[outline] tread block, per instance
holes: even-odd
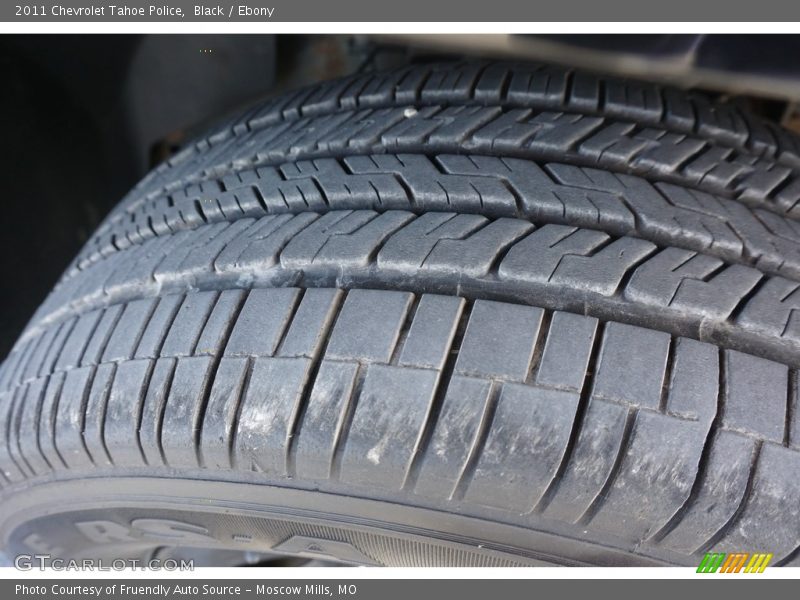
[[[465,303],[464,299],[448,296],[423,294],[419,302],[411,326],[400,353],[398,365],[441,370],[449,353]]]
[[[306,210],[322,210],[329,206],[336,209],[371,208],[381,205],[381,197],[375,187],[371,187],[367,178],[351,178],[352,185],[344,185],[347,174],[339,160],[328,158],[318,159],[284,163],[277,167],[260,167],[250,183],[258,191],[269,211],[274,212]],[[367,203],[360,206],[350,206],[351,199],[366,197],[370,199]],[[326,121],[326,125],[342,122],[340,118]],[[400,207],[407,208],[407,203]]]
[[[561,204],[556,195],[552,193],[553,181],[540,166],[533,162],[505,157],[495,157],[482,155],[440,154],[435,159],[445,173],[461,177],[448,177],[454,184],[464,180],[464,176],[468,176],[467,180],[471,185],[486,187],[495,179],[505,182],[517,193],[503,200],[503,204],[507,204],[512,208],[516,208],[517,196],[524,201],[530,200],[532,196],[541,196],[542,204],[546,206]],[[491,208],[495,205],[500,205],[499,199],[488,205],[484,198],[483,209]]]
[[[423,70],[411,69],[405,67],[400,69],[391,71],[369,79],[367,83],[360,87],[358,92],[353,94],[354,98],[352,102],[360,106],[366,106],[377,105],[393,98],[400,102],[414,102],[418,97],[420,88],[428,75],[427,69]]]
[[[482,415],[489,400],[492,384],[488,380],[454,375],[450,381],[434,428],[426,451],[423,455],[414,492],[418,495],[435,498],[450,498],[455,491],[472,449],[475,445],[479,431]]]
[[[225,356],[270,356],[274,354],[300,297],[300,290],[296,288],[266,288],[264,289],[254,289],[249,292],[234,325],[224,350]]]
[[[515,384],[504,384],[499,397],[490,429],[465,496],[465,500],[488,506],[492,506],[523,513],[532,509],[547,489],[560,464],[566,448],[579,400],[579,393],[558,390],[548,390]]]
[[[786,499],[797,499],[800,495],[800,454],[795,450],[765,442],[758,459],[751,493],[746,499],[746,503],[743,511],[732,527],[712,549],[714,551],[733,552],[737,548],[763,548],[775,554],[777,561],[794,551],[800,544],[800,508],[797,503]]]
[[[681,211],[680,225],[685,226],[691,215],[700,215],[700,223],[714,234],[710,248],[730,251],[749,252],[758,257],[757,263],[760,268],[770,268],[776,271],[784,260],[796,261],[797,249],[796,244],[785,244],[789,240],[784,240],[769,230],[765,226],[748,207],[741,203],[728,201],[724,198],[700,191],[671,184],[658,183],[656,187],[668,202],[673,205],[673,210]]]
[[[531,125],[539,125],[540,129],[534,133],[532,138],[523,142],[526,146],[552,152],[564,152],[568,151],[602,125],[604,119],[592,116],[578,115],[560,112],[541,112],[527,122]]]
[[[122,305],[112,305],[104,310],[94,332],[89,339],[79,365],[84,366],[97,365],[100,361],[101,355],[122,311]]]
[[[21,470],[25,477],[34,475],[35,473],[30,464],[22,453],[20,443],[22,422],[25,409],[25,405],[28,400],[31,387],[30,382],[18,387],[12,399],[12,404],[8,415],[9,425],[8,436],[4,441],[8,446],[8,450],[12,459]]]
[[[462,239],[489,222],[485,217],[474,215],[430,212],[425,213],[390,236],[377,254],[377,263],[382,268],[406,271],[415,271],[421,267],[434,248],[441,240]]]
[[[191,257],[196,254],[202,255],[214,244],[214,240],[232,226],[228,223],[221,222],[199,226],[194,230],[194,236],[183,236],[181,245],[172,245],[169,252],[165,254],[164,258],[156,267],[152,275],[157,282],[165,282],[178,277],[182,270],[181,267],[184,262],[191,264]]]
[[[588,405],[581,429],[565,470],[555,492],[544,510],[545,517],[561,520],[567,522],[577,522],[590,507],[602,489],[612,470],[623,439],[623,434],[629,410],[618,404],[592,399]]]
[[[165,227],[165,231],[159,233],[159,237],[145,244],[133,246],[120,255],[129,258],[128,269],[118,271],[108,270],[96,285],[101,285],[103,290],[107,295],[128,293],[136,291],[136,282],[143,280],[151,280],[156,269],[173,247],[179,244],[181,240],[191,237],[192,231],[185,231],[178,235],[172,235],[169,229]],[[105,263],[110,266],[114,262],[109,262],[113,255],[98,264]],[[150,215],[151,220],[158,221],[158,215]]]
[[[674,513],[680,509],[688,498],[697,474],[704,443],[711,424],[710,419],[702,422],[688,423],[661,414],[639,411],[630,439],[613,482],[591,522],[591,528],[596,531],[604,531],[634,542],[645,539],[663,527]]]
[[[372,211],[362,210],[360,211],[339,211],[326,213],[314,221],[291,239],[282,250],[280,254],[280,264],[285,268],[297,268],[301,269],[309,266],[320,252],[330,238],[354,233],[363,226],[376,218],[378,213]]]
[[[395,178],[386,173],[373,177],[349,174],[338,160],[330,158],[323,158],[317,160],[283,164],[280,168],[280,175],[276,175],[277,182],[269,186],[264,191],[268,193],[277,188],[284,198],[292,196],[285,190],[287,184],[295,187],[303,197],[308,208],[315,210],[329,208],[336,210],[363,209],[370,208],[383,210],[390,209],[407,209],[411,207],[405,191]],[[288,181],[281,181],[282,177]]]
[[[507,65],[497,64],[488,64],[475,85],[474,94],[474,98],[488,104],[493,102],[496,103],[501,100],[501,92],[504,87],[505,83],[511,76],[511,72]]]
[[[91,269],[87,269],[81,272],[81,277],[74,278],[74,282],[70,280],[65,288],[59,290],[60,302],[69,301],[76,297],[85,296],[94,300],[101,299],[107,294],[106,289],[108,280],[115,275],[114,271],[114,267],[116,263],[114,259],[118,256],[126,256],[123,254],[118,254],[115,252],[109,252],[107,256],[103,256],[99,258],[98,268]]]
[[[596,130],[591,136],[581,142],[578,149],[579,153],[588,158],[594,158],[601,166],[617,166],[628,164],[631,160],[648,146],[648,141],[640,138],[632,137],[631,133],[636,129],[634,123],[627,122],[621,123],[611,123]]]
[[[39,377],[45,377],[53,372],[55,363],[64,349],[64,345],[69,335],[77,322],[77,317],[73,317],[56,326],[58,331],[50,347],[41,364],[38,374]]]
[[[394,126],[408,119],[404,108],[399,107],[357,112],[351,121],[343,124],[323,137],[319,144],[320,148],[335,152],[354,151],[358,153],[365,153],[372,150],[375,146],[382,143],[383,139]],[[318,136],[311,136],[309,142],[313,145],[317,143]],[[285,153],[279,152],[280,157],[285,157]]]
[[[762,277],[761,273],[754,269],[740,265],[732,265],[725,269],[708,282],[686,279],[680,285],[670,305],[678,310],[682,309],[714,318],[723,319],[730,315],[738,305],[742,298],[746,296]]]
[[[556,112],[541,112],[532,116],[532,111],[525,109],[512,109],[473,133],[471,140],[475,149],[491,148],[497,151],[507,151],[521,148],[533,148],[554,153],[565,153],[570,151],[575,144],[603,125],[603,118]]]
[[[629,269],[655,251],[656,246],[649,242],[633,238],[623,237],[604,247],[590,256],[565,255],[552,274],[551,282],[607,296],[613,295],[621,283],[623,278]]]
[[[25,378],[25,373],[34,355],[42,342],[42,337],[38,336],[29,341],[21,350],[11,375],[9,383],[13,385],[17,385],[23,382]]]
[[[330,476],[336,447],[351,400],[359,368],[358,364],[322,360],[297,435],[295,459],[296,476],[312,480],[327,480]]]
[[[451,275],[456,274],[477,277],[486,275],[504,249],[533,228],[530,224],[516,219],[502,218],[491,222],[486,226],[462,240],[443,239],[436,244],[422,264],[422,271],[434,272]]]
[[[453,116],[458,114],[460,107],[444,107],[436,105],[410,110],[402,110],[403,119],[399,119],[380,133],[379,142],[384,147],[394,149],[410,144],[415,146],[424,144],[441,130],[461,126],[461,130],[456,132],[463,137],[464,129],[471,122],[486,122],[486,118],[474,120],[454,119]],[[473,114],[477,111],[473,108],[467,110]]]
[[[660,306],[669,306],[682,283],[688,278],[703,280],[721,267],[724,263],[715,257],[673,247],[669,247],[662,250],[647,261],[636,268],[624,292],[625,297],[635,302]]]
[[[158,358],[172,323],[184,299],[182,295],[166,295],[158,298],[158,303],[150,317],[132,358]]]
[[[571,96],[568,99],[569,105],[574,108],[594,112],[600,107],[601,87],[599,79],[594,75],[582,72],[575,72],[573,75]]]
[[[54,442],[60,456],[68,468],[84,467],[93,463],[86,447],[83,436],[86,406],[94,377],[95,367],[81,367],[67,372],[61,392],[57,400],[57,412],[54,429]]]
[[[535,379],[535,383],[542,386],[562,389],[568,391],[580,391],[583,386],[589,359],[594,343],[598,320],[592,317],[586,317],[564,312],[557,311],[553,313],[538,370]]]
[[[102,357],[103,362],[127,360],[131,358],[147,324],[148,318],[154,309],[158,301],[152,298],[147,298],[134,301],[126,304],[119,321],[110,338]]]
[[[195,357],[178,357],[169,393],[163,408],[161,444],[166,462],[170,466],[194,467],[199,466],[197,452],[194,441],[199,434],[201,425],[200,418],[203,407],[201,401],[204,397],[213,377],[213,358],[205,356]]]
[[[276,475],[286,475],[288,448],[293,424],[301,408],[300,402],[307,383],[311,361],[304,358],[256,358],[254,363],[248,388],[242,399],[235,439],[236,462],[241,467]]]
[[[106,416],[108,398],[117,367],[115,363],[103,363],[96,367],[86,402],[84,412],[83,438],[86,449],[89,453],[94,464],[100,466],[107,466],[112,464],[106,445],[104,434],[104,423]]]
[[[192,355],[197,344],[199,337],[212,310],[218,299],[219,293],[215,291],[206,291],[187,294],[184,298],[174,320],[170,326],[161,350],[161,356],[187,357]]]
[[[370,362],[388,363],[392,355],[412,301],[413,294],[403,292],[368,290],[356,289],[348,293],[334,327],[325,355],[326,359],[351,360]]]
[[[248,373],[248,359],[243,357],[231,358],[225,357],[221,359],[211,388],[202,426],[200,446],[204,467],[216,469],[233,469],[230,452],[236,425],[236,416]]]
[[[42,431],[41,424],[42,407],[48,379],[44,377],[34,380],[27,386],[24,399],[20,404],[22,411],[20,418],[18,441],[20,453],[33,472],[39,474],[46,473],[52,470],[44,457],[40,448],[40,439],[50,434],[47,430]],[[34,432],[32,436],[30,432]]]
[[[696,112],[699,131],[704,134],[716,140],[722,140],[732,143],[742,144],[747,140],[748,134],[746,124],[736,107],[719,103],[713,103],[705,96],[697,95],[692,97]]]
[[[145,397],[142,412],[139,438],[147,465],[161,465],[166,463],[162,446],[162,439],[161,435],[165,408],[177,366],[177,358],[160,358],[155,363]],[[200,360],[208,360],[204,358]]]
[[[725,259],[740,260],[744,246],[743,237],[748,237],[748,232],[738,233],[738,219],[748,216],[741,213],[731,215],[731,204],[706,194],[691,193],[683,188],[666,184],[654,185],[641,178],[594,169],[582,169],[566,165],[552,165],[550,169],[562,184],[584,189],[598,189],[624,199],[627,207],[636,217],[638,235],[669,246],[677,235],[681,235],[687,246],[694,250],[712,251]],[[753,222],[748,220],[747,227],[754,227]],[[701,205],[699,198],[705,201]]]
[[[139,430],[148,382],[155,362],[151,359],[138,359],[118,364],[107,400],[103,428],[103,440],[112,462],[116,465],[140,466],[145,464],[139,441]]]
[[[787,215],[791,217],[796,217],[798,213],[797,208],[797,203],[800,198],[800,180],[795,179],[774,195],[774,200],[775,204],[785,210]]]
[[[407,190],[408,201],[419,210],[434,211],[453,211],[461,213],[480,213],[492,217],[515,216],[517,212],[517,204],[514,192],[506,187],[501,177],[490,177],[496,172],[506,174],[509,170],[499,160],[482,157],[455,157],[451,155],[437,156],[434,162],[426,156],[410,154],[387,155],[380,154],[364,157],[351,157],[344,160],[354,173],[367,175],[372,179],[385,177],[388,172]],[[447,119],[448,109],[437,113],[429,120],[427,110],[421,111],[408,122],[418,124],[415,135],[419,135],[419,144],[436,143],[436,139],[446,135],[447,126],[442,127],[442,122]],[[468,119],[461,119],[460,127],[468,129],[475,127],[494,113],[495,109],[480,109]],[[402,139],[398,142],[408,143],[407,139]]]
[[[320,159],[312,161],[302,161],[282,165],[280,174],[295,185],[310,184],[317,196],[322,209],[329,208],[338,210],[357,209],[411,209],[410,200],[405,191],[396,178],[386,173],[375,175],[359,175],[357,170],[352,170],[352,175],[347,172],[339,161],[332,159]],[[363,159],[369,160],[369,157],[351,157],[357,163]],[[344,163],[349,166],[351,159],[345,159]]]
[[[0,421],[0,434],[4,443],[0,443],[0,471],[5,479],[12,483],[25,480],[26,476],[17,463],[11,449],[10,444],[5,441],[10,439],[13,429],[13,423],[12,416],[14,412],[17,396],[20,392],[19,387],[16,390],[3,392],[0,396],[0,413],[3,417]]]
[[[476,300],[473,307],[455,367],[456,372],[465,375],[501,379],[511,381],[525,381],[528,375],[535,346],[544,313],[542,309],[482,300]]]
[[[755,450],[755,441],[745,436],[724,430],[719,430],[711,442],[711,449],[705,465],[705,470],[697,486],[697,494],[686,504],[685,511],[677,522],[658,543],[662,547],[689,555],[697,550],[729,521],[736,511],[745,493],[753,455]]]
[[[606,326],[598,359],[598,365],[591,397],[634,406],[639,406],[655,409],[659,409],[670,346],[670,334],[619,323],[611,322]]]
[[[800,309],[800,283],[780,277],[769,277],[743,308],[737,319],[736,324],[748,330],[775,337],[779,337],[795,343],[800,342],[800,323],[796,314]]]
[[[545,225],[527,236],[513,246],[499,265],[499,275],[501,279],[515,281],[548,283],[565,255],[587,255],[610,240],[608,235],[601,232],[559,225]],[[532,261],[531,256],[536,256],[538,260]]]
[[[449,106],[441,105],[413,108],[414,112],[407,111],[408,118],[394,126],[382,137],[381,142],[386,148],[395,148],[413,146],[447,144],[453,140],[459,140],[466,145],[470,134],[481,126],[487,124],[503,112],[498,106]],[[398,155],[404,166],[414,166],[415,155]],[[458,192],[453,199],[455,204],[463,206]]]
[[[381,213],[352,232],[345,234],[331,235],[324,243],[317,253],[309,262],[316,266],[332,266],[338,268],[345,268],[366,267],[379,246],[394,232],[413,219],[414,215],[408,212],[391,210]],[[282,255],[282,261],[287,252],[291,255],[291,242]]]
[[[333,321],[336,311],[342,300],[344,292],[336,289],[306,289],[278,351],[279,356],[312,358],[316,356],[326,339],[325,337]]]
[[[693,156],[703,150],[707,143],[702,140],[689,137],[685,135],[660,132],[656,130],[650,130],[658,140],[657,144],[647,144],[642,152],[636,154],[632,159],[632,164],[644,172],[664,173],[675,172],[680,172],[680,167]]]
[[[672,88],[666,88],[662,90],[662,94],[664,101],[664,121],[679,130],[689,132],[693,130],[695,119],[695,113],[692,101],[682,91]]]
[[[609,114],[629,119],[642,120],[648,122],[657,122],[661,117],[664,108],[659,88],[651,84],[644,84],[632,81],[618,82],[609,82],[605,90],[605,107]]]
[[[243,271],[256,271],[269,268],[278,264],[281,251],[297,234],[318,219],[318,215],[311,213],[302,213],[294,216],[285,214],[264,217],[260,219],[250,228],[231,241],[219,254],[214,261],[214,267],[216,271],[223,274],[230,273],[238,274]]]
[[[446,67],[434,67],[426,80],[419,93],[422,100],[441,102],[454,102],[470,98],[476,83],[483,69],[483,65],[479,63],[465,64],[463,69],[456,71]]]
[[[547,66],[543,67],[530,69],[523,67],[512,72],[507,92],[507,99],[520,104],[534,103],[538,105],[557,107],[562,105],[566,98],[569,78],[569,71],[561,68]]]
[[[209,355],[216,356],[222,354],[228,333],[235,324],[235,316],[247,293],[243,290],[232,289],[220,292],[217,300],[203,328],[194,351],[194,355]]]
[[[722,422],[725,427],[754,435],[766,440],[782,443],[785,431],[785,418],[787,410],[788,367],[759,357],[730,350],[725,351],[727,382],[726,396],[722,414]]]
[[[402,489],[417,442],[432,402],[438,379],[438,373],[427,370],[378,365],[370,365],[367,370],[361,391],[357,399],[351,424],[348,430],[341,465],[341,479],[349,483],[392,489]]]
[[[198,276],[213,273],[215,260],[231,241],[237,240],[254,223],[253,219],[244,218],[233,222],[207,242],[192,249],[168,276]],[[159,273],[157,270],[156,276],[157,280]]]
[[[747,165],[730,161],[731,152],[728,148],[711,147],[688,163],[683,169],[683,174],[693,183],[712,183],[724,187],[734,181],[743,179],[752,169]]]
[[[713,419],[717,411],[719,388],[719,347],[687,338],[677,338],[674,350],[674,359],[665,410],[667,414],[685,419],[698,420],[705,422]]]
[[[54,470],[62,468],[66,466],[60,455],[56,445],[56,426],[58,405],[61,399],[61,391],[67,375],[63,372],[57,372],[48,378],[41,405],[38,428],[39,432],[38,443],[43,457]]]
[[[58,326],[51,326],[45,330],[39,339],[34,350],[25,366],[24,370],[21,374],[21,382],[28,381],[36,377],[42,366],[47,353],[51,350],[52,345],[57,333]]]

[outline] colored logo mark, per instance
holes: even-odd
[[[763,573],[769,564],[773,556],[773,553],[706,553],[697,569],[697,573]]]

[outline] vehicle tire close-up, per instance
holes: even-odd
[[[270,99],[187,145],[147,175],[102,222],[35,314],[0,369],[0,536],[11,553],[38,551],[66,557],[206,556],[237,564],[288,556],[365,565],[436,566],[591,565],[697,565],[705,552],[770,552],[775,565],[800,565],[800,413],[797,409],[797,369],[800,365],[800,138],[744,109],[692,92],[539,64],[466,61],[422,64],[329,81]]]

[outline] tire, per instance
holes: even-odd
[[[312,557],[375,565],[697,565],[706,551],[773,553],[773,564],[800,564],[800,413],[796,410],[800,333],[800,151],[798,138],[731,105],[713,103],[699,95],[538,65],[448,62],[332,81],[271,100],[186,148],[153,171],[109,214],[35,315],[0,370],[0,534],[9,554],[43,552],[59,556],[189,556],[194,548],[211,562],[254,553]]]

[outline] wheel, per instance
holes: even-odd
[[[700,95],[538,65],[466,62],[416,66],[329,82],[273,99],[190,145],[150,173],[104,221],[29,323],[1,370],[0,531],[9,553],[120,557],[193,554],[199,556],[297,556],[372,565],[697,565],[706,551],[773,552],[773,564],[800,564],[800,413],[796,410],[800,336],[800,148],[798,138],[731,105],[714,103]]]

